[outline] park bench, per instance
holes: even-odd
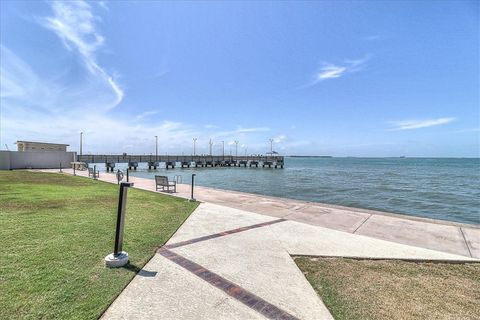
[[[156,187],[156,191],[158,191],[161,186],[163,192],[164,192],[166,187],[168,192],[169,190],[170,192],[170,188],[173,187],[173,191],[176,192],[176,182],[174,181],[169,181],[167,176],[160,176],[156,175],[155,177]]]
[[[88,168],[88,174],[89,178],[91,176],[94,178],[99,178],[99,172],[94,170],[93,168]]]

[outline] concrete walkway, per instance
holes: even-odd
[[[333,319],[292,259],[292,255],[347,256],[352,257],[444,260],[473,260],[466,257],[419,248],[282,219],[273,218],[263,215],[209,203],[202,203],[186,222],[169,241],[151,260],[119,296],[103,316],[103,319],[310,319]]]

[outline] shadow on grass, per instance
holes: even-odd
[[[133,272],[143,277],[152,277],[156,276],[157,272],[153,271],[144,270],[141,268],[135,265],[129,263],[123,267],[125,269]]]

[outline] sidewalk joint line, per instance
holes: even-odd
[[[159,254],[187,270],[225,293],[250,308],[258,312],[269,319],[276,320],[298,320],[298,318],[281,309],[261,298],[249,291],[198,264],[174,252],[164,248],[157,250]]]
[[[229,230],[218,233],[213,234],[192,239],[171,244],[163,246],[162,248],[171,249],[191,244],[212,239],[241,232],[246,231],[257,228],[268,226],[277,223],[282,222],[287,220],[282,218],[283,219],[278,219],[261,223]]]
[[[464,233],[462,227],[459,227],[461,233],[466,246],[470,256],[471,257],[473,258],[473,255],[472,254],[469,246]]]
[[[364,225],[364,223],[372,217],[372,214],[370,214],[352,233],[354,234],[356,233],[358,229]]]

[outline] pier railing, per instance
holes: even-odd
[[[152,155],[77,155],[77,161],[88,163],[114,163],[145,162],[206,162],[227,161],[231,162],[242,161],[255,161],[263,163],[267,162],[284,163],[284,157],[276,155],[272,156],[268,155],[252,156],[238,156],[224,155],[226,156],[218,155],[213,156],[207,155],[157,155],[159,156]]]

